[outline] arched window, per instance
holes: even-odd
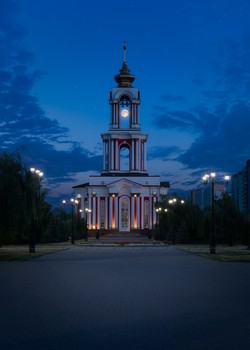
[[[130,126],[131,111],[130,106],[130,101],[128,97],[128,96],[124,95],[126,96],[122,96],[120,100],[120,111],[119,115],[120,121],[120,128],[129,128]]]
[[[126,144],[125,144],[120,147],[120,171],[129,171],[130,169],[130,150],[128,145]]]

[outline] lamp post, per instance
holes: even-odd
[[[41,181],[43,174],[43,172],[33,167],[31,168],[30,169],[31,176],[30,191],[29,201],[30,211],[30,218],[31,222],[30,222],[29,243],[29,253],[35,253],[36,251],[36,232],[35,217],[37,216],[38,206],[38,201],[40,200],[41,190]]]
[[[76,200],[72,198],[70,199],[71,209],[71,244],[75,244],[74,229],[74,206],[78,204],[78,200]],[[68,203],[66,202],[68,201],[64,200],[61,202],[65,205]]]
[[[89,220],[89,216],[91,213],[91,209],[87,208],[85,208],[86,217],[85,218],[86,225],[85,240],[86,242],[88,239],[88,230]]]
[[[158,227],[158,238],[160,241],[161,235],[161,215],[162,209],[163,208],[160,207],[156,208],[157,221]]]
[[[211,227],[209,240],[209,244],[210,254],[216,254],[216,236],[215,217],[215,206],[214,189],[216,173],[213,172],[208,175],[207,174],[203,176],[203,180],[204,184],[208,184],[210,179],[211,185]]]
[[[225,186],[225,191],[229,193],[232,191],[228,188],[229,182],[230,184],[231,176],[230,175],[226,175],[224,176]]]

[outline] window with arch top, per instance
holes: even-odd
[[[122,144],[120,148],[120,171],[125,171],[125,172],[130,170],[130,150],[129,146],[125,143],[126,144]]]
[[[121,97],[120,102],[119,119],[120,123],[120,128],[129,128],[130,126],[130,121],[131,115],[130,117],[131,111],[130,105],[130,100],[128,96],[125,95]]]

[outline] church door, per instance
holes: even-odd
[[[124,196],[120,198],[120,212],[119,219],[120,217],[119,224],[119,231],[126,232],[130,231],[130,202],[128,197]]]

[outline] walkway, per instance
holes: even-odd
[[[207,260],[166,246],[161,249],[149,248],[145,249],[120,247],[104,248],[74,246],[67,250],[23,262],[0,262],[1,285],[0,290],[0,350],[155,350],[235,350],[248,349],[250,342],[250,264],[230,263],[223,263]]]

